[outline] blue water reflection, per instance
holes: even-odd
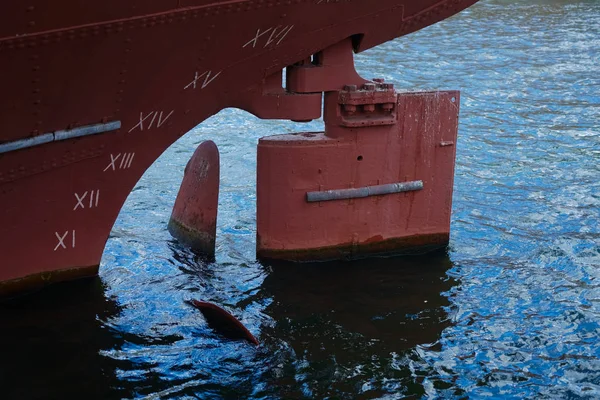
[[[172,147],[146,175],[130,198],[113,232],[103,263],[102,279],[123,310],[106,324],[122,332],[145,338],[142,343],[102,350],[105,357],[128,360],[128,367],[118,371],[119,379],[139,384],[138,395],[218,397],[222,396],[310,398],[332,397],[393,398],[403,396],[600,397],[600,182],[600,5],[596,2],[520,2],[484,1],[457,17],[367,52],[357,59],[358,69],[366,76],[384,77],[403,90],[462,89],[462,106],[449,259],[438,256],[366,264],[322,270],[296,268],[282,273],[254,261],[255,147],[259,136],[321,128],[319,121],[307,125],[259,121],[238,110],[226,110],[207,121]],[[196,145],[209,137],[217,143],[222,153],[222,181],[217,262],[205,265],[169,239],[165,229],[184,166]],[[264,343],[258,351],[238,342],[224,342],[210,331],[195,312],[182,306],[182,300],[195,296],[229,306]]]
[[[387,78],[401,90],[461,89],[462,97],[451,243],[447,254],[363,261],[349,264],[286,266],[260,265],[255,259],[255,190],[256,144],[259,136],[322,128],[319,120],[306,125],[258,120],[238,110],[225,110],[192,131],[167,151],[145,175],[127,202],[112,233],[101,266],[100,280],[76,308],[88,345],[79,347],[80,354],[65,345],[59,357],[75,361],[43,370],[62,385],[47,385],[42,393],[64,398],[64,375],[90,380],[100,398],[397,398],[406,397],[600,398],[600,4],[596,1],[483,1],[460,15],[405,38],[381,46],[358,57],[357,64],[363,76]],[[197,145],[208,138],[220,146],[222,179],[216,262],[206,263],[173,241],[165,230],[186,162]],[[243,342],[227,341],[212,332],[197,311],[183,303],[193,297],[219,303],[236,314],[263,343],[258,349]],[[71,309],[45,298],[44,319],[30,307],[27,316],[37,323],[25,324],[23,308],[2,314],[8,323],[21,328],[2,343],[10,343],[29,359],[32,350],[18,342],[31,325],[47,324],[49,333],[72,328]],[[21,399],[25,384],[7,394]],[[55,354],[40,344],[35,354]],[[85,386],[73,385],[71,391],[85,394]],[[11,382],[27,378],[8,372]]]

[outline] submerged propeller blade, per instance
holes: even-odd
[[[243,339],[258,346],[259,342],[252,334],[240,321],[224,309],[212,303],[195,300],[191,300],[187,303],[201,311],[209,326],[216,332],[230,339]]]

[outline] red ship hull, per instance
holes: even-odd
[[[440,21],[473,4],[476,0],[430,0],[330,1],[326,0],[288,1],[243,0],[235,1],[188,0],[120,1],[89,2],[80,0],[45,1],[33,0],[25,4],[11,0],[0,5],[0,166],[0,294],[9,294],[52,281],[95,275],[109,234],[126,197],[147,168],[177,139],[210,116],[227,107],[235,106],[252,110],[243,99],[267,77],[349,37],[358,52]]]

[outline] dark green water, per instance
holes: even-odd
[[[286,266],[262,265],[255,260],[255,146],[260,136],[321,128],[318,122],[307,125],[260,121],[238,110],[227,110],[210,119],[175,144],[144,176],[127,202],[109,240],[98,280],[56,287],[0,308],[0,399],[178,398],[363,398],[600,398],[600,1],[484,1],[478,5],[449,20],[361,55],[356,62],[363,76],[386,78],[402,90],[462,89],[462,100],[451,243],[448,251],[426,256],[367,260],[351,263]],[[172,240],[165,229],[185,165],[198,143],[214,139],[222,154],[222,179],[216,263],[204,263]],[[262,343],[259,347],[223,339],[210,330],[199,313],[183,303],[192,297],[220,303],[239,317]]]

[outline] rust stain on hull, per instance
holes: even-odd
[[[181,243],[191,248],[195,252],[205,255],[209,258],[214,258],[215,250],[216,236],[210,233],[199,231],[200,230],[188,226],[174,219],[171,219],[168,224],[168,230],[171,234],[174,237]]]
[[[315,261],[327,261],[345,259],[350,260],[364,258],[375,255],[387,255],[420,254],[443,248],[449,244],[449,233],[440,233],[438,234],[428,234],[374,241],[367,241],[358,244],[349,242],[340,245],[317,248],[299,249],[259,249],[257,252],[257,257],[262,260],[278,260],[308,262]]]
[[[97,276],[99,268],[99,265],[85,267],[79,267],[32,274],[21,278],[0,282],[0,298],[8,298],[42,289],[47,286],[54,283],[90,278]]]

